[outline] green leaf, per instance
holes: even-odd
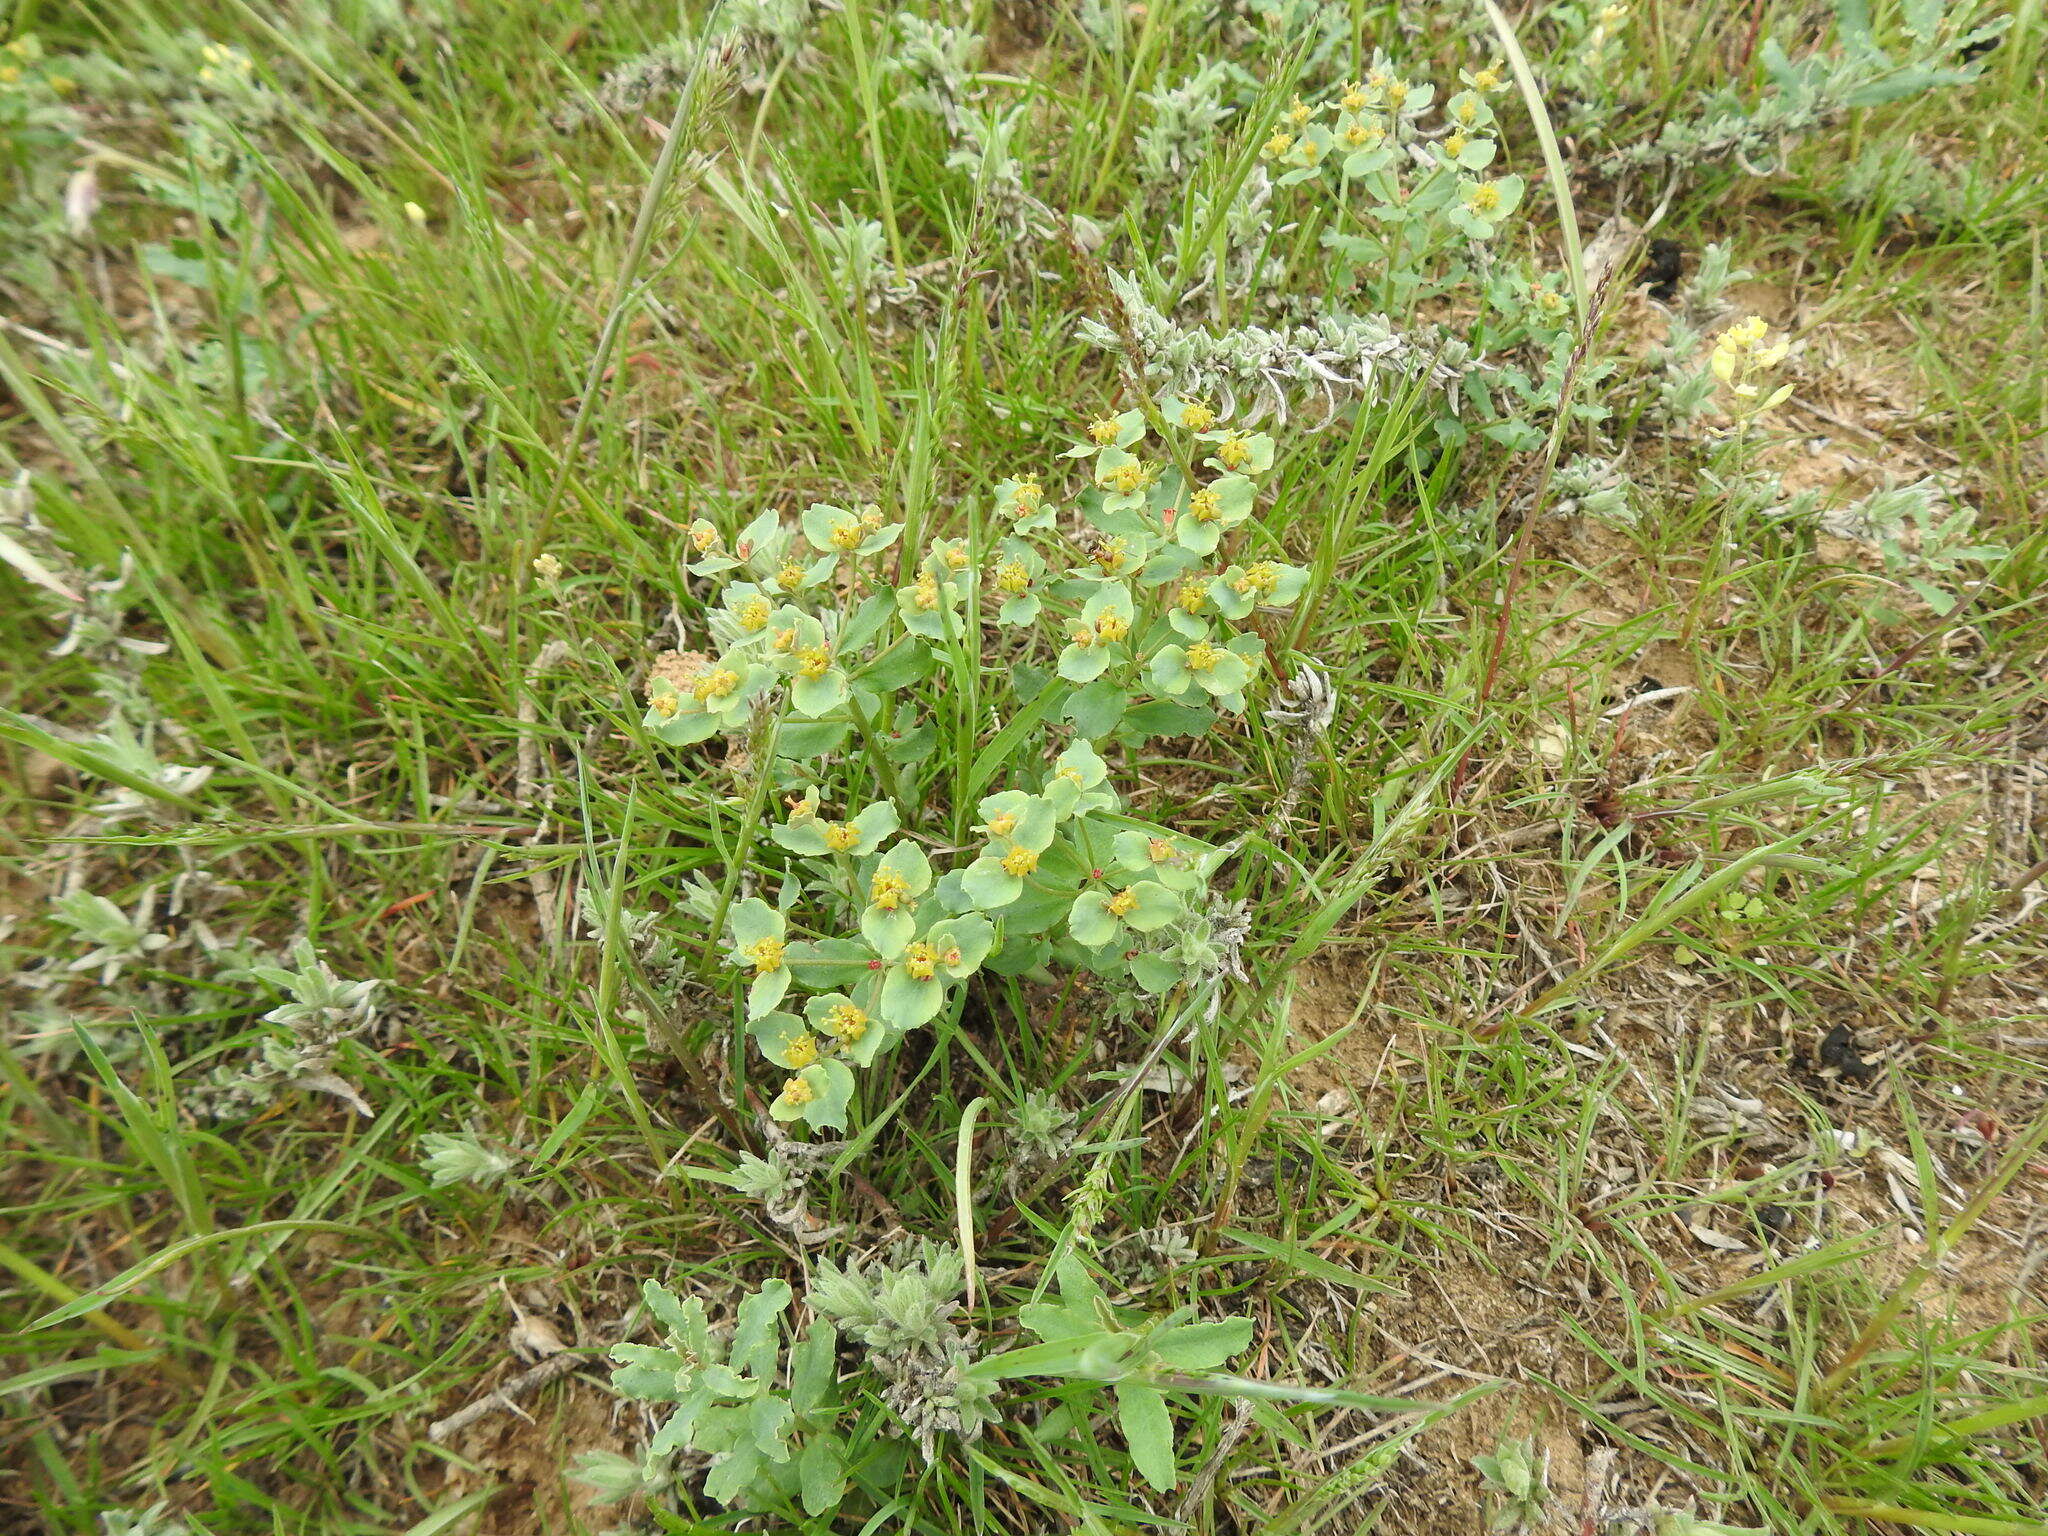
[[[1199,736],[1207,731],[1216,718],[1214,709],[1204,704],[1190,704],[1167,700],[1152,700],[1135,706],[1126,713],[1119,734],[1119,739],[1139,743],[1152,739]]]
[[[1146,992],[1156,995],[1167,991],[1182,974],[1182,966],[1166,956],[1153,953],[1144,953],[1132,957],[1129,962],[1132,976]]]
[[[1092,739],[1100,739],[1116,728],[1130,703],[1131,695],[1108,679],[1100,678],[1075,694],[1069,699],[1063,712],[1082,736]]]
[[[732,1336],[728,1349],[728,1362],[736,1371],[764,1382],[776,1375],[780,1356],[780,1317],[792,1301],[792,1292],[787,1283],[778,1279],[765,1282],[759,1289],[746,1296],[737,1309]]]
[[[748,1410],[748,1429],[754,1445],[767,1460],[776,1463],[788,1462],[791,1454],[786,1440],[794,1422],[794,1414],[787,1400],[775,1394],[763,1394],[750,1404]]]
[[[1161,1362],[1181,1368],[1213,1369],[1250,1346],[1254,1326],[1249,1318],[1230,1318],[1224,1320],[1186,1324],[1160,1331],[1152,1341],[1153,1353]]]
[[[1127,1380],[1115,1385],[1119,1422],[1134,1465],[1153,1487],[1162,1492],[1172,1491],[1178,1480],[1174,1451],[1172,1419],[1163,1396],[1157,1389]]]
[[[963,875],[961,885],[963,890],[976,906],[987,911],[993,911],[1007,906],[1023,893],[1024,886],[1021,878],[1007,872],[998,857],[985,855],[976,859]]]
[[[815,1518],[827,1515],[834,1511],[845,1497],[847,1473],[844,1444],[836,1434],[820,1432],[809,1437],[799,1457],[798,1469],[802,1503],[806,1513]]]
[[[1070,643],[1061,651],[1057,665],[1058,676],[1071,683],[1088,684],[1099,678],[1108,669],[1111,659],[1108,646],[1101,644],[1092,644],[1086,647]]]
[[[836,1385],[838,1369],[837,1354],[839,1335],[835,1325],[821,1319],[815,1323],[789,1353],[790,1403],[799,1414],[808,1414],[826,1405]]]
[[[915,919],[909,910],[887,910],[871,905],[864,909],[860,918],[860,929],[863,936],[879,955],[886,956],[899,955],[915,936]]]
[[[791,761],[803,761],[819,758],[842,750],[851,731],[850,722],[842,720],[832,721],[803,721],[786,719],[775,736],[776,757]]]
[[[791,707],[801,714],[814,719],[843,704],[848,697],[849,689],[846,675],[837,668],[831,668],[816,678],[798,676],[792,684],[790,696]]]
[[[713,1464],[706,1477],[705,1490],[707,1495],[722,1504],[730,1506],[740,1501],[753,1486],[760,1473],[762,1457],[758,1447],[749,1441],[743,1441],[733,1447],[727,1455]]]
[[[1115,939],[1118,929],[1116,919],[1107,911],[1106,898],[1100,891],[1085,891],[1073,902],[1069,915],[1069,930],[1075,941],[1089,948],[1099,948]]]

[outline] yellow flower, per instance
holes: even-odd
[[[828,849],[834,852],[846,852],[858,844],[860,837],[860,830],[848,822],[830,823],[821,830]]]
[[[793,591],[801,585],[806,574],[800,565],[792,560],[784,563],[775,576],[776,583],[783,591]]]
[[[1114,610],[1102,613],[1096,622],[1096,634],[1100,640],[1106,643],[1120,641],[1128,635],[1130,627],[1129,620]]]
[[[1761,378],[1782,363],[1789,353],[1790,337],[1785,335],[1774,342],[1768,340],[1769,325],[1760,317],[1752,316],[1733,324],[1717,339],[1710,361],[1712,373],[1740,399],[1754,399],[1763,392]],[[1769,409],[1790,396],[1792,385],[1783,385],[1757,408]]]
[[[1142,464],[1136,461],[1116,466],[1099,482],[1105,487],[1120,495],[1134,495],[1143,487],[1145,482],[1145,470]]]
[[[757,595],[743,601],[736,613],[737,622],[746,633],[757,633],[766,627],[773,613],[772,604],[763,596]]]
[[[939,591],[937,581],[934,575],[928,571],[920,574],[914,584],[912,594],[913,605],[919,609],[928,612],[936,609],[939,605]]]
[[[1175,602],[1181,609],[1190,614],[1198,614],[1207,600],[1207,583],[1198,579],[1191,579],[1182,582],[1176,593]]]
[[[933,979],[937,965],[941,957],[938,952],[931,944],[920,941],[909,946],[904,955],[904,968],[912,979],[920,981]]]
[[[1101,540],[1092,551],[1092,560],[1107,574],[1115,574],[1129,562],[1127,541],[1121,536],[1111,536]]]
[[[1278,572],[1272,562],[1262,561],[1256,563],[1231,583],[1233,589],[1242,595],[1257,594],[1261,596],[1269,595],[1276,587]]]
[[[882,869],[875,874],[871,882],[869,903],[878,909],[885,911],[899,910],[905,897],[909,894],[909,885],[905,878],[891,870]]]
[[[670,691],[656,694],[650,701],[650,707],[654,713],[665,719],[673,718],[680,707],[680,697],[675,693]]]
[[[1035,870],[1038,865],[1040,856],[1036,851],[1020,846],[1013,846],[1000,860],[1002,869],[1011,876],[1021,877],[1029,874]]]
[[[998,591],[1011,595],[1022,594],[1028,590],[1030,582],[1030,570],[1020,561],[1011,559],[997,566],[991,577],[992,583]]]
[[[1005,837],[1014,831],[1019,819],[1017,813],[1005,811],[992,816],[986,824],[986,829],[992,837]]]
[[[1497,186],[1491,181],[1474,182],[1466,191],[1464,201],[1468,211],[1481,217],[1487,217],[1497,212],[1501,205],[1501,194]]]
[[[1454,159],[1461,155],[1467,143],[1466,137],[1462,131],[1454,131],[1443,140],[1443,149],[1447,156]]]
[[[1265,158],[1276,159],[1286,154],[1294,145],[1294,136],[1284,131],[1277,131],[1263,144],[1261,153]]]
[[[840,1003],[827,1010],[824,1020],[825,1027],[840,1038],[850,1043],[856,1042],[864,1035],[869,1023],[869,1015],[853,1003]]]
[[[1120,919],[1126,917],[1136,910],[1139,901],[1133,890],[1127,888],[1106,900],[1105,907],[1110,914]]]
[[[801,1106],[812,1102],[815,1097],[815,1091],[809,1083],[800,1077],[792,1077],[786,1080],[781,1093],[782,1101],[792,1106]]]
[[[1491,93],[1502,88],[1504,82],[1497,68],[1490,66],[1475,72],[1472,78],[1472,85],[1482,92]]]
[[[884,525],[884,516],[877,507],[869,506],[862,511],[858,520],[859,526],[864,534],[871,534],[880,530]]]
[[[1344,111],[1355,114],[1365,109],[1369,100],[1355,83],[1347,87],[1339,102]]]
[[[830,667],[832,658],[830,647],[822,645],[805,649],[796,653],[799,664],[798,673],[803,679],[815,680],[823,677]]]
[[[715,526],[702,518],[692,522],[688,530],[688,536],[693,547],[700,554],[708,552],[717,547],[720,541],[720,536]]]
[[[785,945],[782,939],[770,936],[762,938],[747,946],[742,953],[753,965],[758,974],[769,974],[783,967],[785,956]]]
[[[788,1065],[800,1069],[814,1064],[819,1058],[818,1046],[814,1037],[804,1034],[790,1042],[785,1051]]]
[[[1216,458],[1228,470],[1236,470],[1249,461],[1252,453],[1248,441],[1240,435],[1232,434],[1216,447]]]
[[[850,552],[858,548],[865,535],[862,527],[858,521],[837,524],[830,533],[830,543],[840,552]]]
[[[737,673],[728,668],[718,668],[704,674],[693,686],[693,694],[701,703],[730,696],[738,687],[740,679]]]
[[[1185,655],[1185,665],[1192,671],[1208,671],[1216,666],[1224,653],[1208,641],[1200,641],[1187,648]]]
[[[1289,122],[1298,127],[1307,123],[1313,114],[1313,109],[1297,96],[1286,115]]]
[[[1096,420],[1089,425],[1088,434],[1092,441],[1099,445],[1113,444],[1120,434],[1120,423],[1116,418],[1104,417]]]
[[[1180,413],[1180,425],[1185,429],[1195,432],[1208,431],[1216,422],[1216,413],[1208,405],[1197,402],[1182,402]]]

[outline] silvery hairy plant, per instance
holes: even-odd
[[[1776,38],[1766,38],[1758,52],[1768,83],[1753,99],[1737,86],[1723,87],[1706,96],[1694,111],[1667,120],[1654,138],[1615,149],[1596,163],[1603,175],[1635,170],[1676,171],[1727,160],[1753,176],[1780,172],[1791,147],[1808,134],[1851,111],[1886,104],[1937,89],[1957,89],[1978,79],[1986,65],[1974,55],[2010,25],[2010,16],[1972,25],[1985,9],[1969,0],[1906,0],[1901,13],[1907,47],[1898,55],[1878,43],[1866,0],[1836,0],[1837,44],[1793,60]]]
[[[438,1189],[461,1183],[472,1183],[483,1189],[492,1186],[515,1166],[513,1160],[501,1152],[484,1144],[472,1134],[426,1133],[420,1140],[425,1155],[421,1163],[429,1172],[432,1187]]]
[[[1112,273],[1108,281],[1120,305],[1147,387],[1186,397],[1221,401],[1224,414],[1256,422],[1271,416],[1284,423],[1313,402],[1326,420],[1347,403],[1376,401],[1392,390],[1415,382],[1448,394],[1475,364],[1465,342],[1423,330],[1404,335],[1384,316],[1319,315],[1307,323],[1278,329],[1246,326],[1219,332],[1178,324],[1149,301],[1135,278]],[[1078,322],[1081,339],[1122,356],[1126,348],[1120,331],[1088,316]]]
[[[259,1104],[279,1087],[295,1087],[337,1096],[365,1117],[374,1113],[355,1088],[334,1070],[344,1042],[369,1027],[376,1015],[375,995],[380,981],[343,981],[322,961],[310,940],[302,938],[293,947],[291,964],[260,963],[246,967],[245,975],[288,995],[289,1000],[263,1014],[264,1021],[281,1026],[282,1033],[268,1035],[259,1043],[257,1059],[241,1072],[221,1080],[218,1094],[223,1106]]]
[[[1143,94],[1140,98],[1150,114],[1136,144],[1141,175],[1149,182],[1177,180],[1204,161],[1215,149],[1216,130],[1236,110],[1226,98],[1226,88],[1240,72],[1226,62],[1210,61],[1178,84]]]
[[[131,912],[126,912],[103,896],[80,889],[50,903],[50,918],[69,928],[91,949],[70,961],[66,968],[72,972],[97,971],[99,985],[108,987],[127,966],[144,963],[172,942],[169,936],[153,931],[154,892],[145,892]]]

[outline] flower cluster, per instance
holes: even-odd
[[[1763,397],[1764,378],[1785,360],[1790,348],[1790,337],[1781,337],[1774,342],[1768,339],[1768,324],[1760,317],[1751,316],[1728,327],[1717,340],[1710,358],[1711,371],[1751,412],[1775,408],[1791,395],[1793,387],[1789,382]]]
[[[904,528],[874,508],[813,504],[792,527],[766,511],[729,539],[706,519],[690,526],[688,571],[724,581],[705,611],[716,653],[670,653],[652,671],[645,727],[675,746],[754,729],[770,762],[755,768],[793,791],[768,837],[794,860],[776,902],[750,895],[726,909],[720,941],[744,980],[746,1029],[757,1051],[786,1075],[770,1107],[775,1119],[843,1127],[857,1074],[910,1032],[940,1017],[956,987],[987,965],[1014,975],[1059,962],[1160,994],[1200,963],[1209,926],[1205,889],[1215,850],[1125,812],[1103,746],[1205,730],[1220,712],[1242,712],[1265,664],[1264,642],[1247,624],[1302,597],[1309,573],[1284,561],[1253,519],[1277,444],[1196,398],[1168,397],[1089,422],[1068,456],[1086,475],[1070,497],[1055,498],[1036,477],[1000,481],[987,524],[971,538],[934,538],[913,562],[898,546]],[[1008,756],[993,763],[943,833],[913,826],[922,804],[884,773],[885,800],[843,777],[837,763],[901,760],[900,736],[879,724],[915,709],[917,681],[1009,640],[1051,655],[1053,671],[1030,706],[1037,734],[1001,733]],[[857,739],[867,755],[838,755]]]
[[[1428,224],[1434,214],[1474,242],[1489,241],[1519,205],[1525,185],[1519,176],[1486,176],[1496,156],[1495,117],[1486,97],[1505,88],[1499,68],[1460,73],[1464,88],[1446,98],[1433,127],[1426,122],[1437,93],[1433,83],[1408,81],[1381,53],[1364,80],[1345,87],[1332,99],[1316,107],[1298,100],[1261,146],[1261,156],[1281,169],[1282,186],[1319,177],[1334,165],[1346,189],[1355,186],[1369,198],[1366,215],[1388,233],[1382,238],[1365,237],[1374,250],[1351,253],[1384,260],[1397,239],[1413,240],[1411,226]]]

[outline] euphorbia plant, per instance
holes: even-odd
[[[984,969],[1012,976],[1063,965],[1164,993],[1208,950],[1207,880],[1220,852],[1207,844],[1127,812],[1114,767],[1118,746],[1208,731],[1222,712],[1242,712],[1265,667],[1265,642],[1247,625],[1301,597],[1308,573],[1278,560],[1255,515],[1277,448],[1271,436],[1232,429],[1204,402],[1170,398],[1093,421],[1067,455],[1087,471],[1065,509],[1036,478],[1004,479],[968,536],[930,540],[915,558],[897,548],[904,527],[873,509],[814,504],[791,527],[766,511],[730,537],[705,520],[691,525],[689,572],[720,584],[704,605],[716,657],[671,658],[653,678],[645,728],[672,746],[743,733],[785,804],[764,841],[783,854],[775,897],[749,894],[726,905],[716,942],[744,991],[740,1009],[755,1049],[785,1075],[770,1105],[776,1118],[821,1128],[846,1126],[857,1076],[906,1033],[944,1016],[959,985]]]

